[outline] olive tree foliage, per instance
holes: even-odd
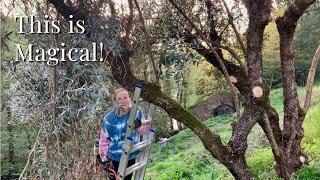
[[[18,149],[19,145],[15,142],[16,152],[22,152],[28,160],[23,159],[26,167],[14,166],[20,171],[24,170],[21,176],[36,177],[54,177],[58,179],[63,177],[76,178],[87,176],[93,173],[95,162],[95,149],[98,132],[98,126],[105,113],[112,105],[112,93],[117,84],[111,79],[110,67],[102,66],[98,63],[82,62],[64,62],[55,66],[42,62],[30,62],[16,61],[16,44],[20,44],[23,50],[27,50],[27,44],[31,44],[35,47],[45,48],[61,47],[62,43],[66,44],[66,49],[82,47],[90,48],[91,41],[104,43],[106,47],[118,49],[114,30],[106,32],[98,28],[102,24],[114,27],[112,20],[106,20],[95,18],[97,24],[91,24],[87,29],[94,28],[95,32],[90,33],[92,40],[89,41],[76,34],[61,33],[57,35],[49,34],[33,34],[27,33],[23,35],[17,35],[18,26],[14,21],[13,17],[7,16],[4,28],[9,33],[8,38],[1,42],[9,48],[2,50],[2,93],[2,105],[9,107],[15,123],[14,128],[21,127],[21,123],[29,128],[34,140],[30,149]],[[67,32],[69,27],[67,23],[47,4],[26,5],[23,16],[34,15],[36,19],[42,22],[46,20],[45,15],[49,15],[49,20],[59,20],[61,31]],[[27,23],[24,27],[27,32],[30,28]],[[17,128],[14,133],[20,132]],[[106,38],[101,40],[101,35]],[[24,138],[18,141],[23,142]]]
[[[55,98],[50,110],[54,113],[45,117],[54,122],[60,117],[64,117],[66,121],[79,118],[80,123],[90,110],[89,105],[92,99],[87,95],[81,100],[74,98],[81,89],[88,90],[94,85],[91,74],[106,69],[115,81],[133,93],[135,83],[143,83],[144,87],[141,95],[143,99],[158,106],[167,112],[171,118],[176,119],[194,132],[214,158],[227,167],[236,179],[253,179],[253,174],[246,161],[245,154],[247,147],[247,137],[254,125],[258,123],[264,131],[272,148],[276,164],[275,169],[279,176],[287,179],[304,164],[307,163],[307,155],[300,146],[300,142],[303,136],[302,124],[307,110],[300,107],[297,95],[294,70],[294,58],[292,46],[294,33],[298,19],[315,0],[301,1],[303,0],[285,1],[285,13],[276,19],[279,34],[282,84],[284,89],[284,126],[281,130],[279,123],[279,116],[275,109],[271,106],[269,96],[270,89],[263,78],[262,57],[262,48],[265,26],[271,21],[272,1],[268,0],[261,0],[255,1],[249,0],[237,1],[232,9],[225,1],[197,1],[193,0],[179,1],[145,1],[129,0],[123,4],[118,4],[111,0],[105,1],[70,1],[50,0],[46,3],[39,2],[36,12],[50,12],[51,18],[58,18],[62,21],[68,21],[73,14],[73,20],[84,20],[86,24],[86,33],[78,37],[61,34],[51,38],[58,42],[69,40],[68,47],[93,42],[101,42],[108,44],[103,51],[105,62],[93,65],[85,63],[78,66],[82,67],[81,76],[74,75],[64,83],[58,84],[54,80],[59,74],[50,76],[50,89],[57,89],[49,95],[62,98]],[[165,62],[183,70],[183,62],[199,58],[208,62],[218,69],[225,77],[227,82],[244,97],[244,110],[240,117],[232,123],[232,136],[227,144],[222,143],[220,136],[212,132],[206,125],[184,108],[171,97],[162,92],[159,83],[159,64]],[[44,148],[37,150],[48,156],[49,152],[53,151],[58,153],[50,153],[64,159],[58,164],[47,163],[46,169],[40,168],[46,163],[40,160],[34,166],[33,171],[42,172],[56,176],[81,176],[89,172],[90,166],[80,166],[89,164],[88,153],[79,152],[80,146],[74,146],[78,157],[82,157],[80,161],[73,158],[63,158],[68,149],[65,143],[61,146],[61,138],[55,131],[53,139],[53,146],[48,146],[49,142],[44,139]],[[81,123],[67,130],[76,135],[71,143],[78,143],[87,130],[86,125]],[[53,72],[77,72],[77,65],[67,63],[57,66]],[[143,59],[151,64],[149,73],[156,77],[152,79],[139,70]],[[173,48],[177,48],[169,59],[163,57],[161,48]],[[66,87],[74,87],[65,93]],[[61,170],[68,166],[71,171]],[[31,4],[25,3],[25,7],[30,8]],[[70,110],[64,113],[63,106]],[[33,42],[37,37],[28,39]],[[57,127],[57,123],[52,123],[53,127]]]

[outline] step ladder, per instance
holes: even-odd
[[[132,138],[131,136],[133,131],[136,114],[138,107],[138,103],[140,96],[142,85],[140,84],[136,84],[135,88],[134,97],[133,95],[132,105],[129,116],[128,124],[125,136],[125,140],[123,146],[123,150],[121,156],[120,162],[117,175],[118,175],[119,180],[123,180],[126,176],[134,172],[135,172],[134,177],[135,180],[143,180],[145,173],[150,152],[151,148],[151,144],[154,138],[155,131],[152,129],[142,135],[142,138],[138,144],[132,145]],[[139,150],[143,150],[140,156],[136,159],[136,163],[127,168],[129,154]],[[141,121],[142,124],[147,123],[151,124],[152,120],[153,113],[155,108],[155,104],[149,104],[148,107],[147,116],[146,120]]]

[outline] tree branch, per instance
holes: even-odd
[[[277,143],[279,136],[276,137],[274,131],[275,130],[271,127],[271,123],[268,117],[267,113],[264,113],[263,117],[262,118],[263,123],[262,121],[260,124],[263,124],[263,130],[264,130],[267,137],[271,145],[273,151],[277,158],[281,157],[281,149],[279,147],[278,143]]]
[[[279,147],[282,146],[282,132],[280,128],[279,121],[280,121],[279,116],[279,115],[275,109],[270,106],[266,110],[267,117],[269,122],[272,133],[274,137],[275,141]],[[264,128],[263,125],[262,128]]]
[[[125,39],[127,42],[127,44],[130,44],[130,39],[131,31],[133,27],[133,4],[132,0],[128,0],[129,10],[129,15],[127,20],[127,24],[126,31]]]
[[[265,26],[270,22],[271,18],[271,7],[272,3],[271,0],[259,1],[247,0],[243,1],[247,9],[249,17],[249,23],[247,33],[247,49],[246,47],[247,52],[246,61],[247,59],[248,74],[251,86],[251,88],[259,86],[263,83],[262,52],[262,48],[264,32]]]
[[[316,8],[314,8],[305,10],[305,14],[306,13],[314,11],[319,11],[320,13],[320,7]]]
[[[113,1],[112,0],[108,0],[108,3],[111,11],[111,15],[114,16],[116,15],[115,5]]]
[[[294,33],[298,20],[304,12],[315,0],[296,0],[289,6],[282,17],[280,17],[276,20],[277,26],[280,36],[280,54],[281,58],[282,80],[283,87],[284,105],[284,111],[285,115],[284,120],[284,127],[285,131],[284,138],[289,144],[288,151],[291,147],[292,142],[289,143],[288,141],[292,141],[297,134],[297,130],[301,131],[301,127],[296,126],[298,120],[304,120],[302,116],[306,115],[300,113],[300,107],[298,99],[297,89],[296,89],[294,64],[293,45],[292,47],[293,41]]]
[[[291,174],[301,167],[304,162],[300,161],[299,159],[301,156],[305,158],[306,157],[301,149],[300,143],[304,135],[302,124],[305,116],[305,112],[301,108],[299,104],[297,89],[295,79],[294,57],[293,50],[293,42],[294,34],[298,20],[310,5],[316,1],[314,0],[295,0],[285,11],[283,16],[276,19],[277,28],[280,35],[280,50],[281,66],[282,80],[284,103],[284,127],[282,133],[282,144],[283,142],[282,150],[284,154],[284,158],[281,162],[277,162],[276,170],[278,174],[286,179],[290,178]]]
[[[241,61],[241,59],[233,49],[228,46],[223,45],[216,43],[212,42],[212,44],[216,47],[223,49],[230,53],[230,54],[239,64],[241,68],[243,68],[245,73],[247,74],[247,70],[248,72],[246,65],[242,63],[244,62]]]
[[[160,81],[159,72],[156,65],[154,56],[152,52],[152,50],[150,38],[150,34],[145,25],[145,22],[141,11],[138,3],[137,0],[134,0],[136,6],[138,10],[140,23],[142,24],[143,31],[145,35],[146,39],[146,44],[149,57],[152,63],[153,70],[155,77],[155,81],[157,85],[160,85],[159,79]]]
[[[249,99],[250,95],[250,88],[248,78],[244,70],[240,67],[229,61],[224,60],[224,63],[230,76],[232,76],[236,78],[236,82],[233,82],[234,84],[240,92],[245,98],[245,99]],[[216,59],[214,55],[210,50],[205,48],[202,44],[198,43],[196,39],[191,39],[188,37],[189,38],[185,38],[185,42],[186,42],[192,45],[192,47],[191,48],[195,50],[206,59],[206,61],[213,65],[215,67],[220,71],[223,73],[221,67]],[[217,48],[217,53],[219,54],[222,59],[223,57],[222,50],[218,49]]]
[[[235,25],[233,21],[233,17],[227,4],[225,0],[222,0],[224,6],[228,15],[229,21],[236,35],[237,39],[244,54],[246,56],[247,53],[246,50],[245,46],[241,38],[240,34]]]
[[[287,32],[295,33],[294,32],[298,20],[311,4],[312,4],[317,0],[296,0],[291,4],[290,4],[288,8],[285,11],[283,16],[278,18],[276,21],[277,22],[277,26],[279,26],[284,29],[285,27]]]
[[[246,74],[247,72],[247,68],[243,63],[241,60],[241,59],[233,49],[226,45],[223,45],[213,40],[209,39],[207,40],[215,47],[220,48],[225,50],[238,62],[240,66],[244,71]],[[197,38],[196,34],[191,34],[191,32],[189,32],[187,33],[182,34],[183,38],[184,36],[186,41],[187,42],[191,44],[193,43],[189,40],[197,40]],[[219,36],[218,34],[217,36]]]
[[[232,123],[232,135],[229,141],[228,146],[229,151],[233,154],[245,154],[245,152],[247,148],[247,138],[252,128],[256,123],[259,116],[261,116],[259,111],[256,111],[250,108],[245,108],[245,109],[240,119],[237,120]]]
[[[307,82],[306,97],[304,103],[304,110],[306,114],[307,112],[311,102],[312,90],[312,88],[316,71],[318,64],[320,56],[320,45],[319,45],[315,53],[313,58],[311,68],[310,66]]]
[[[38,142],[38,140],[40,136],[41,128],[43,127],[40,127],[39,131],[38,131],[36,139],[33,145],[33,147],[30,152],[28,156],[28,158],[25,166],[23,170],[20,175],[19,180],[20,180],[22,179],[24,174],[26,170],[29,165],[32,154],[35,152],[36,146]]]

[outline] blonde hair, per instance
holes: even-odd
[[[113,100],[116,101],[116,95],[121,92],[127,92],[129,96],[129,92],[125,89],[123,88],[119,88],[114,91]]]

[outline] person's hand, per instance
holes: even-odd
[[[106,170],[110,167],[112,166],[112,162],[108,157],[107,160],[103,162],[101,162],[102,167],[105,171]]]
[[[135,120],[134,123],[134,128],[137,129],[141,126],[141,121],[139,120]]]
[[[108,178],[111,180],[117,179],[116,178],[117,174],[116,173],[113,169],[108,169]]]

